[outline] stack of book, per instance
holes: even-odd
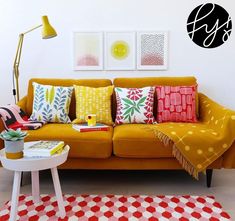
[[[109,126],[105,125],[106,124],[97,123],[96,126],[88,126],[87,123],[85,124],[74,124],[72,125],[73,129],[74,129],[80,132],[84,132],[97,131],[107,131],[109,130]]]
[[[65,145],[63,141],[40,141],[28,146],[27,145],[24,149],[24,156],[27,157],[49,157],[55,154],[60,153],[61,153]]]

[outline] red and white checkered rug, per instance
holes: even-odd
[[[136,195],[129,196],[117,195],[64,195],[66,213],[66,217],[63,219],[58,218],[58,209],[55,196],[49,195],[41,195],[41,203],[33,205],[32,196],[21,195],[19,199],[18,216],[17,220],[24,221],[57,221],[55,220],[64,221],[78,221],[76,220],[85,221],[124,221],[128,220],[133,221],[181,221],[198,221],[226,221],[230,220],[230,216],[225,212],[222,209],[221,205],[215,201],[214,197],[208,196],[158,196]],[[10,202],[7,202],[4,207],[0,209],[0,221],[5,221],[9,220]]]

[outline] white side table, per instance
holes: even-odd
[[[14,160],[6,158],[4,149],[0,150],[0,160],[4,168],[14,171],[14,178],[12,195],[11,204],[10,221],[15,221],[17,216],[18,205],[18,201],[20,189],[20,185],[21,177],[22,172],[31,171],[32,189],[32,194],[34,203],[38,203],[40,201],[39,178],[39,170],[51,169],[52,177],[56,196],[59,210],[60,217],[63,218],[66,216],[64,205],[61,188],[58,174],[57,167],[62,164],[67,160],[68,154],[70,148],[67,144],[61,154],[56,154],[50,157],[36,158],[29,158],[25,157],[20,159]],[[26,142],[25,145],[31,145],[36,142]]]

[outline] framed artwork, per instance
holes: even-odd
[[[135,57],[136,51],[136,36],[135,32],[106,32],[105,35],[105,69],[108,70],[134,70],[136,66],[136,61]]]
[[[101,32],[75,32],[74,35],[74,70],[102,70],[103,68],[103,33]]]
[[[168,44],[168,32],[164,31],[157,31],[153,32],[138,32],[137,35],[137,69],[142,70],[166,70],[167,68]]]

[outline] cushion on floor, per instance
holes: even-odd
[[[62,140],[70,146],[69,157],[72,158],[78,157],[87,158],[107,158],[111,156],[112,150],[112,141],[113,129],[111,126],[109,131],[103,131],[83,132],[79,132],[73,129],[71,124],[62,124],[52,123],[48,124],[37,130],[32,130],[28,131],[29,136],[26,137],[26,141],[45,140]]]
[[[140,158],[151,158],[168,157],[172,157],[172,147],[168,147],[164,146],[162,142],[155,136],[154,132],[146,128],[146,125],[142,124],[127,124],[123,125],[119,125],[114,128],[113,143],[113,149],[114,155],[121,157]],[[154,125],[148,125],[148,128],[152,126]]]

